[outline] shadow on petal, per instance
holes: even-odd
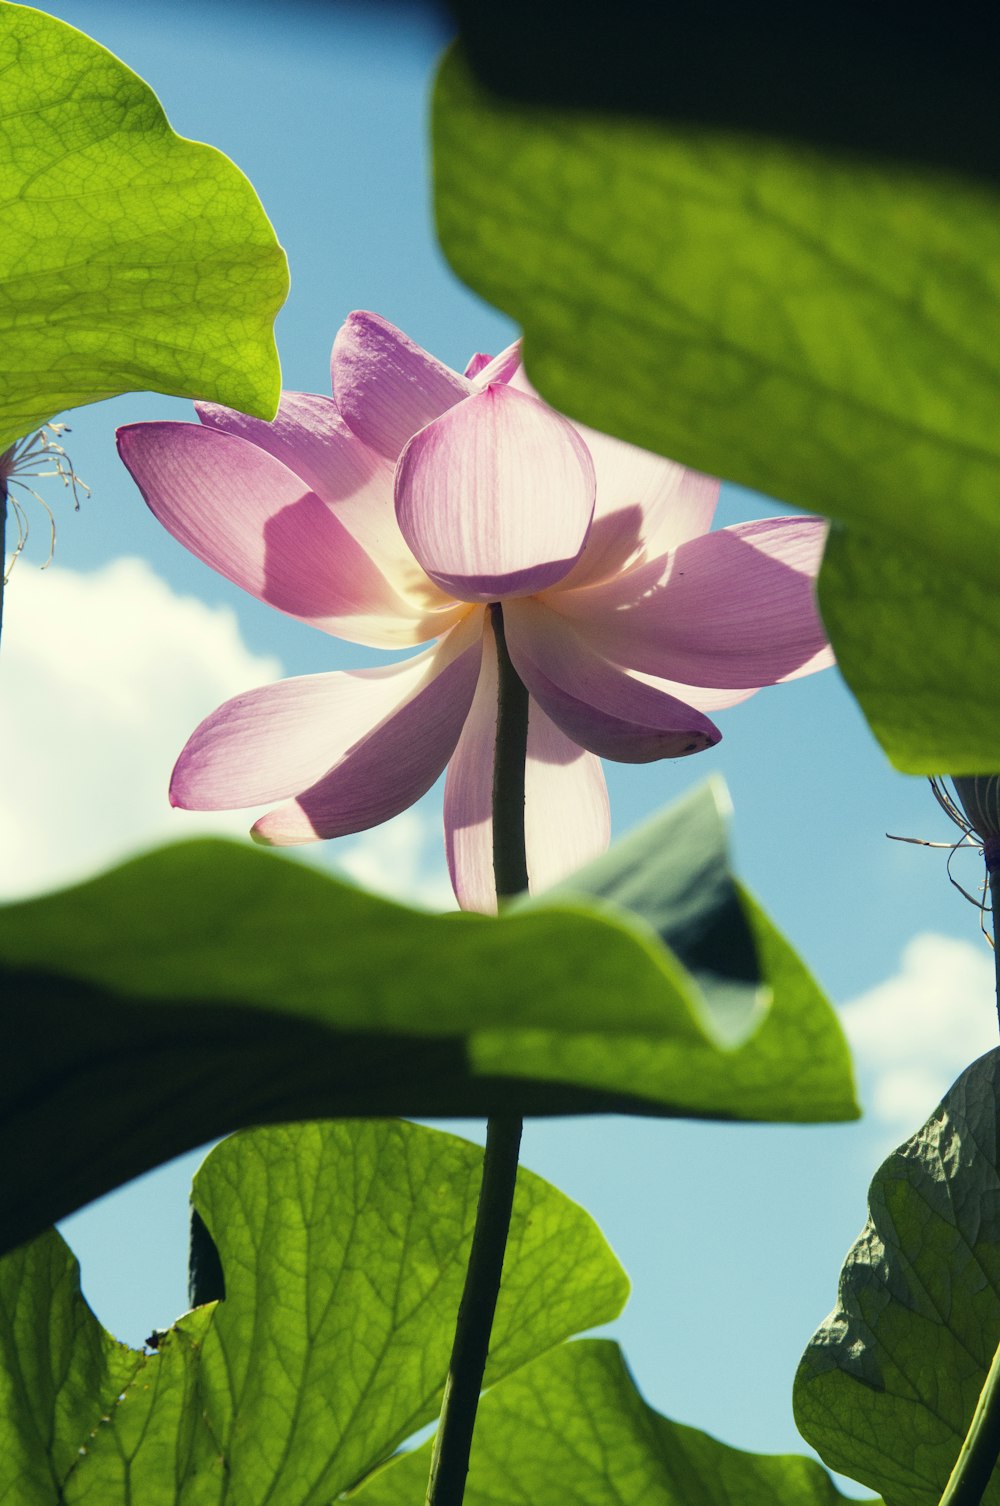
[[[454,642],[435,651],[428,676],[420,687],[347,750],[318,782],[293,799],[260,819],[251,831],[256,839],[271,845],[286,845],[348,835],[385,822],[416,802],[435,783],[455,749],[473,699],[480,670],[481,650],[478,623],[459,629]]]
[[[265,525],[264,600],[289,614],[311,619],[334,618],[347,614],[392,610],[396,596],[372,561],[319,497],[310,492],[269,519]]]

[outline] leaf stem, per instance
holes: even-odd
[[[978,1506],[990,1481],[1000,1453],[1000,1346],[998,1346],[988,1373],[969,1427],[939,1506]]]
[[[1000,1345],[998,1345],[965,1438],[938,1506],[979,1506],[1000,1457]],[[1000,910],[1000,854],[997,850],[997,837],[986,838],[986,856],[992,905],[997,1006],[1000,1015],[1000,952],[997,947]]]
[[[482,1181],[473,1237],[427,1487],[426,1506],[461,1506],[468,1472],[473,1433],[500,1284],[514,1196],[522,1123],[519,1117],[502,1115],[488,1119]],[[493,603],[490,611],[498,658],[498,698],[493,787],[493,828],[494,874],[499,905],[528,887],[524,829],[524,804],[529,696],[508,655],[500,603]]]

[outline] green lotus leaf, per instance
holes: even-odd
[[[677,1424],[650,1408],[636,1389],[618,1346],[608,1341],[586,1340],[564,1345],[528,1365],[486,1394],[479,1408],[465,1506],[507,1506],[527,1500],[538,1506],[660,1506],[839,1506],[848,1500],[816,1461],[792,1455],[765,1456],[734,1449],[693,1428]],[[428,1469],[430,1444],[387,1465],[366,1483],[357,1498],[366,1506],[421,1506]]]
[[[727,874],[722,817],[714,793],[705,790],[631,839],[628,861],[616,872],[614,855],[579,876],[580,891],[514,908],[501,917],[418,912],[354,889],[296,863],[252,847],[209,841],[169,846],[68,891],[0,908],[0,980],[9,1009],[0,1077],[0,1242],[10,1249],[82,1204],[191,1146],[243,1125],[357,1114],[433,1117],[511,1113],[614,1112],[799,1121],[853,1118],[857,1112],[848,1053],[832,1008],[787,944]]]
[[[77,1264],[59,1236],[51,1231],[0,1262],[0,1498],[26,1506],[172,1506],[225,1500],[279,1506],[325,1506],[438,1412],[478,1198],[482,1149],[436,1131],[397,1121],[273,1127],[240,1133],[213,1150],[194,1180],[193,1207],[218,1246],[225,1298],[197,1307],[155,1338],[155,1353],[133,1352],[110,1338],[81,1299]],[[590,1216],[545,1182],[522,1169],[518,1176],[509,1247],[486,1380],[492,1383],[578,1330],[614,1318],[627,1295],[627,1280]]]
[[[881,1492],[888,1506],[936,1506],[960,1451],[1000,1338],[1000,1051],[992,1051],[965,1071],[921,1130],[883,1163],[870,1186],[868,1223],[844,1261],[837,1305],[805,1350],[795,1383],[796,1418],[803,1435],[831,1467]],[[989,1506],[1000,1502],[1000,1476],[994,1476],[981,1500]]]
[[[146,389],[215,400],[267,419],[276,412],[281,379],[271,326],[289,286],[284,254],[249,182],[221,152],[175,135],[151,89],[113,55],[81,32],[40,10],[0,2],[0,68],[5,82],[0,114],[0,201],[5,205],[0,250],[0,341],[4,354],[0,385],[0,451],[59,411],[132,390]]]
[[[577,0],[507,0],[503,7],[485,6],[478,0],[451,0],[463,47],[479,80],[502,96],[541,104],[710,124],[946,166],[1000,180],[1000,148],[992,112],[993,58],[974,7],[961,7],[922,26],[903,27],[894,7],[868,7],[856,16],[821,2],[798,8],[792,25],[786,0],[759,0],[751,7],[738,0],[717,0],[710,8],[691,0],[658,7],[639,0],[581,6]]]
[[[460,277],[524,326],[526,366],[533,383],[555,407],[596,428],[845,524],[820,578],[823,613],[846,678],[891,759],[903,770],[969,773],[996,767],[1000,758],[1000,703],[984,704],[985,667],[1000,657],[1000,626],[991,605],[1000,575],[1000,437],[995,412],[1000,366],[1000,192],[995,185],[920,167],[712,128],[518,105],[485,91],[453,50],[438,78],[434,114],[437,222],[442,247]]]

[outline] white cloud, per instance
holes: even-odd
[[[241,691],[281,677],[279,659],[255,654],[244,645],[234,613],[176,593],[142,560],[124,558],[86,575],[54,566],[44,572],[20,561],[7,587],[0,658],[0,703],[4,728],[0,744],[0,898],[21,897],[80,880],[147,846],[210,832],[244,838],[257,812],[194,813],[171,809],[166,788],[175,757],[198,722],[224,700]],[[298,854],[325,865],[337,865],[357,882],[397,897],[436,906],[450,903],[441,838],[427,812],[410,811],[383,827],[344,842],[297,849]]]
[[[277,658],[252,654],[242,641],[233,611],[179,596],[140,559],[123,558],[87,575],[55,566],[41,573],[24,560],[13,570],[6,594],[0,661],[0,693],[4,730],[0,749],[0,894],[9,899],[78,880],[153,842],[214,832],[235,835],[248,831],[246,813],[187,813],[171,809],[166,794],[172,763],[198,721],[231,695],[281,676]]]
[[[904,949],[899,973],[844,1006],[840,1015],[868,1090],[869,1105],[876,1117],[903,1135],[911,1134],[932,1112],[949,1086],[968,1064],[998,1043],[993,954],[983,939],[977,943],[926,933],[916,936]]]

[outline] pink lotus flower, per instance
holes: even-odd
[[[277,846],[340,836],[387,821],[426,793],[447,764],[445,822],[449,869],[463,907],[494,910],[491,807],[498,663],[488,604],[501,601],[509,656],[530,694],[525,821],[530,887],[545,888],[603,849],[609,838],[609,804],[599,757],[630,762],[679,757],[706,749],[721,738],[707,714],[741,701],[760,687],[809,673],[833,662],[814,605],[813,583],[826,531],[821,520],[771,519],[709,532],[720,483],[569,421],[537,399],[523,376],[516,344],[493,360],[478,355],[459,376],[374,314],[354,313],[337,335],[332,360],[334,398],[286,392],[272,425],[208,404],[197,406],[201,424],[141,423],[119,431],[119,450],[154,514],[187,549],[254,596],[333,635],[388,649],[431,643],[415,656],[374,669],[310,675],[254,690],[225,703],[197,728],[176,762],[171,803],[190,809],[228,809],[283,801],[252,827],[255,838]]]

